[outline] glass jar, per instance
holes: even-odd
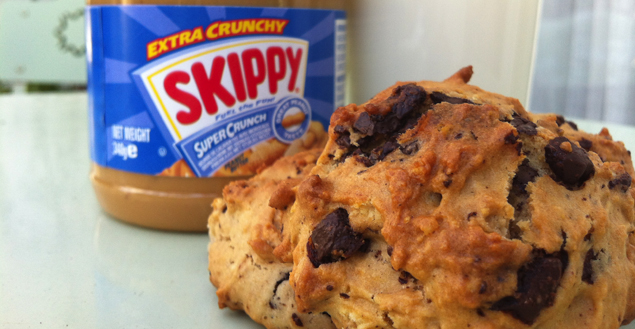
[[[321,146],[326,140],[330,115],[336,107],[344,105],[346,42],[346,23],[345,2],[338,0],[240,0],[228,1],[206,0],[90,0],[86,9],[88,82],[92,170],[90,176],[98,201],[106,212],[119,219],[133,224],[160,229],[182,231],[205,231],[213,199],[220,196],[225,185],[232,180],[247,178],[282,156]]]

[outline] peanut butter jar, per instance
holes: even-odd
[[[273,1],[251,0],[224,1],[204,0],[147,0],[119,1],[95,0],[88,3],[86,16],[90,143],[92,165],[90,177],[98,200],[105,211],[116,218],[137,225],[165,230],[186,231],[205,231],[212,199],[220,196],[223,188],[230,181],[249,177],[281,157],[324,145],[330,116],[335,108],[345,104],[346,17],[343,0],[285,0]]]

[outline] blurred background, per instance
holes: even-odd
[[[474,66],[475,76],[471,82],[488,90],[515,97],[534,112],[554,112],[568,116],[635,125],[635,0],[531,0],[523,1],[501,0],[402,0],[394,1],[370,0],[349,0],[349,23],[348,100],[359,104],[397,80],[442,80],[461,67],[470,64]],[[84,50],[84,0],[0,0],[0,93],[85,91],[86,69]]]
[[[84,0],[0,0],[0,92],[9,93],[62,91],[86,89],[86,72],[84,30]]]
[[[635,124],[635,0],[544,0],[541,14],[531,89],[530,108],[535,112],[557,112],[565,115],[625,124]]]

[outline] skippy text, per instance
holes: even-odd
[[[288,96],[302,97],[305,83],[308,43],[300,39],[283,37],[273,38],[249,38],[198,49],[161,64],[141,73],[141,77],[151,95],[163,119],[177,141],[190,135],[217,121],[216,117],[225,118],[238,106],[257,105],[259,100],[267,99],[278,100]]]
[[[254,99],[258,98],[258,85],[268,80],[269,94],[274,95],[278,92],[278,82],[286,76],[287,61],[289,63],[291,74],[287,87],[288,91],[294,91],[300,62],[302,55],[302,49],[298,49],[295,53],[291,47],[284,49],[278,46],[270,46],[264,52],[256,47],[244,50],[240,56],[236,53],[230,53],[227,57],[219,56],[214,57],[209,75],[201,62],[192,63],[191,73],[182,70],[174,71],[167,75],[164,81],[164,89],[172,99],[188,107],[189,111],[181,111],[177,113],[176,118],[180,124],[188,124],[198,121],[202,114],[201,102],[195,96],[176,88],[179,83],[185,84],[190,82],[192,76],[198,89],[198,93],[208,114],[213,115],[218,112],[217,98],[227,107],[233,107],[237,101],[244,102],[247,98]],[[234,95],[221,83],[226,64],[232,78]]]

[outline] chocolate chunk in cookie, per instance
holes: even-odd
[[[475,103],[467,99],[460,98],[456,97],[452,97],[447,95],[440,92],[434,92],[430,93],[430,97],[433,103],[436,104],[443,102],[446,102],[452,104],[465,104],[465,103],[469,104],[476,105]]]
[[[359,116],[357,120],[355,122],[353,126],[356,130],[365,135],[373,135],[374,131],[375,123],[368,112],[362,112]]]
[[[400,120],[395,115],[389,114],[384,117],[381,117],[376,124],[375,128],[375,132],[381,134],[387,135],[391,135],[398,131],[400,126]]]
[[[424,113],[423,109],[427,94],[424,89],[414,84],[406,84],[394,88],[389,98],[384,101],[382,105],[390,107],[391,111],[385,115],[370,115],[364,111],[355,122],[354,127],[361,133],[369,136],[375,134],[393,135],[402,133],[415,125],[419,117]]]
[[[344,208],[339,208],[328,215],[319,223],[316,226],[312,232],[307,245],[308,256],[314,267],[316,268],[323,264],[336,262],[347,258],[364,246],[366,242],[360,233],[354,231],[350,225],[348,217],[348,213]]]
[[[518,135],[513,133],[513,131],[512,131],[504,137],[504,140],[505,144],[514,144],[518,141],[519,137]]]
[[[393,91],[392,94],[388,99],[389,102],[394,102],[391,113],[393,113],[397,118],[401,119],[413,111],[423,106],[427,95],[424,89],[414,84],[407,84],[396,87]]]
[[[296,326],[301,327],[303,327],[303,323],[300,318],[296,313],[293,313],[292,315],[292,319]]]
[[[616,189],[619,191],[623,192],[627,192],[631,185],[631,180],[632,180],[630,175],[626,173],[624,173],[619,176],[613,180],[609,181],[608,186],[610,190]]]
[[[558,126],[560,126],[566,122],[565,118],[561,115],[556,115],[556,122]]]
[[[518,133],[525,134],[531,136],[537,135],[537,125],[531,121],[515,113],[513,114],[513,118],[510,123],[510,124],[515,127],[518,132]]]
[[[366,167],[370,167],[374,165],[376,161],[375,161],[370,158],[363,155],[356,154],[354,157],[356,161],[366,166]]]
[[[337,138],[335,141],[340,147],[344,148],[348,148],[351,146],[350,137],[350,136],[347,131],[346,133],[339,136]]]
[[[513,180],[512,185],[512,191],[518,194],[526,194],[526,187],[529,182],[533,182],[538,175],[539,175],[538,171],[533,168],[529,165],[529,162],[526,158],[520,166],[519,166],[516,174]]]
[[[539,175],[537,170],[530,166],[528,159],[525,159],[522,164],[518,168],[516,174],[512,180],[512,184],[508,196],[508,201],[514,208],[514,219],[509,222],[508,232],[511,239],[520,239],[522,235],[522,231],[518,225],[521,220],[528,220],[530,216],[528,204],[528,200],[529,196],[526,190],[526,187],[529,182],[534,182]]]
[[[556,118],[556,122],[559,127],[566,123],[574,130],[578,131],[578,126],[572,121],[568,121],[561,115],[557,115]]]
[[[403,285],[406,284],[411,281],[417,281],[417,279],[412,276],[412,274],[406,271],[401,271],[400,275],[398,279],[399,283]]]
[[[579,141],[580,147],[582,147],[585,151],[589,152],[591,150],[593,142],[584,138],[583,138]]]
[[[522,267],[518,272],[518,281],[516,293],[512,296],[508,296],[494,303],[491,308],[492,310],[501,311],[509,314],[515,318],[528,325],[532,325],[543,309],[552,306],[564,271],[568,262],[568,255],[563,250],[553,254],[547,254],[542,250],[534,251],[534,259],[530,262]]]
[[[578,128],[577,124],[576,124],[572,121],[566,121],[567,124],[574,130],[578,131]]]
[[[334,128],[334,132],[338,134],[343,134],[347,132],[348,132],[348,130],[345,126],[341,125],[336,125]]]
[[[597,258],[598,254],[593,251],[593,249],[590,249],[586,254],[585,259],[583,264],[582,281],[583,281],[589,284],[593,284],[594,283],[594,279],[592,261],[597,260]]]
[[[372,116],[375,120],[375,133],[383,134],[394,137],[404,132],[411,121],[410,119],[418,120],[427,110],[424,105],[427,95],[424,89],[414,84],[406,84],[394,88],[390,97],[384,101],[384,105],[389,106],[392,110],[384,116]]]
[[[272,309],[277,309],[278,307],[274,299],[275,299],[279,286],[284,282],[289,280],[290,276],[290,272],[286,272],[285,274],[284,272],[282,278],[277,281],[275,283],[272,296],[269,302],[269,307]]]
[[[399,148],[402,153],[406,155],[411,155],[415,153],[419,150],[419,144],[416,142],[418,141],[414,141],[404,145],[400,145]]]
[[[385,157],[400,146],[396,141],[388,141],[383,145],[381,146],[376,148],[370,158],[374,157],[379,161],[383,160]]]
[[[353,124],[354,131],[363,135],[352,145],[349,131],[340,125],[335,126],[334,131],[337,135],[335,142],[341,147],[348,150],[344,158],[351,156],[356,156],[357,161],[369,167],[382,160],[397,148],[404,150],[403,146],[397,143],[397,137],[409,129],[414,127],[423,114],[429,109],[424,106],[427,95],[424,89],[414,84],[406,84],[393,89],[391,95],[379,105],[373,106],[373,108],[391,108],[385,115],[366,112],[361,112]],[[411,148],[405,152],[417,151]]]
[[[589,158],[587,153],[582,149],[565,137],[556,137],[550,141],[548,145],[544,147],[545,153],[545,159],[554,174],[553,179],[570,190],[574,190],[579,188],[590,178],[594,175],[595,171],[593,163]]]

